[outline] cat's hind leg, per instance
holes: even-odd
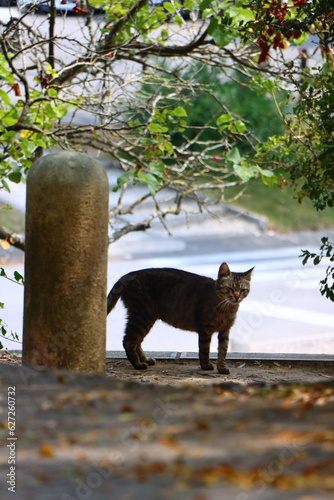
[[[139,358],[141,362],[147,363],[147,365],[152,366],[156,364],[156,360],[153,358],[147,358],[147,357],[142,349],[141,344],[140,342],[137,346],[137,353]]]
[[[127,324],[123,341],[123,346],[126,352],[127,357],[135,369],[143,370],[147,369],[149,365],[155,364],[155,360],[151,358],[147,358],[142,349],[141,344],[143,340],[152,327],[156,320],[144,314],[142,310],[142,314],[138,316],[129,315],[128,322]]]

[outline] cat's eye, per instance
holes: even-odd
[[[247,295],[249,291],[248,289],[241,289],[240,293],[244,295]]]

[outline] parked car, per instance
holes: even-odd
[[[55,0],[55,5],[56,11],[60,13],[63,12],[72,13],[78,15],[86,15],[91,12],[93,13],[101,10],[99,9],[95,9],[88,4],[88,2],[81,2],[81,0]],[[16,0],[18,8],[25,10],[32,7],[35,12],[46,13],[50,12],[50,8],[51,0]],[[11,1],[9,0],[0,0],[1,1]]]
[[[17,5],[16,0],[0,0],[0,7],[6,7],[15,6]],[[2,18],[1,20],[3,20]]]

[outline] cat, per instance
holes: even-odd
[[[217,371],[222,374],[228,374],[229,370],[226,364],[226,356],[229,338],[229,331],[235,321],[240,302],[249,294],[251,274],[254,268],[242,273],[238,272],[231,272],[228,265],[224,262],[220,265],[217,280],[181,270],[170,268],[153,268],[140,270],[129,273],[120,278],[110,291],[107,302],[107,315],[113,309],[120,297],[127,310],[127,323],[123,343],[126,354],[133,367],[139,370],[147,369],[149,365],[155,365],[155,359],[147,358],[141,347],[142,341],[158,319],[177,328],[197,332],[199,336],[199,359],[202,370],[213,370],[214,367],[209,358],[212,333],[218,332],[218,354]]]

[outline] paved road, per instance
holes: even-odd
[[[220,235],[187,235],[183,229],[183,235],[176,235],[172,238],[161,232],[153,232],[129,235],[111,246],[109,252],[108,282],[110,288],[120,276],[133,270],[148,267],[176,267],[215,278],[220,262],[226,260],[234,271],[246,270],[255,265],[251,294],[241,305],[237,321],[234,327],[231,342],[231,350],[242,352],[293,352],[334,353],[334,326],[333,303],[322,297],[318,290],[318,282],[324,275],[325,267],[302,266],[298,257],[301,246],[283,246],[287,241],[268,235],[258,236],[250,234]],[[158,321],[143,345],[148,350],[197,351],[197,338],[195,334],[176,330]],[[1,278],[1,298],[5,303],[6,309],[2,311],[2,316],[9,328],[21,335],[22,329],[23,287]],[[122,339],[125,321],[125,310],[120,302],[109,316],[107,323],[107,350],[122,350]],[[23,273],[23,263],[13,263],[6,267],[8,275],[15,270]],[[232,251],[233,244],[236,247],[250,247],[248,251]],[[275,248],[258,248],[261,242],[267,245],[271,242]],[[12,343],[5,341],[4,345],[9,348],[15,348]],[[212,350],[216,349],[215,341],[213,341]]]
[[[171,217],[166,220],[173,237],[169,236],[157,221],[147,233],[131,233],[109,247],[108,288],[122,275],[133,270],[148,267],[176,267],[212,277],[216,276],[221,261],[227,261],[234,271],[243,271],[255,266],[251,294],[241,305],[237,321],[232,332],[230,350],[242,352],[285,352],[334,353],[334,326],[333,303],[320,295],[318,284],[325,274],[325,265],[303,267],[299,258],[301,248],[316,248],[320,241],[321,234],[311,233],[281,235],[261,230],[261,224],[227,211],[223,207],[217,209],[222,217],[220,221],[204,214],[185,217]],[[179,331],[158,321],[144,343],[145,350],[197,352],[197,334]],[[0,313],[10,330],[17,332],[22,339],[23,287],[0,278],[0,301],[5,302],[6,309]],[[120,302],[109,316],[107,324],[107,350],[122,350],[122,340],[125,322],[125,310]],[[20,209],[24,208],[25,194],[23,185],[14,185],[12,195],[1,193],[3,200]],[[5,267],[9,276],[15,269],[23,275],[23,260]],[[146,206],[135,213],[130,219],[144,217],[150,207]],[[4,340],[5,347],[10,348],[21,346]],[[110,207],[116,202],[115,193],[110,194]],[[137,191],[129,193],[129,202],[133,199]],[[114,186],[114,176],[110,174],[110,185]],[[216,350],[216,340],[212,344],[212,350]],[[334,230],[330,238],[334,241]]]

